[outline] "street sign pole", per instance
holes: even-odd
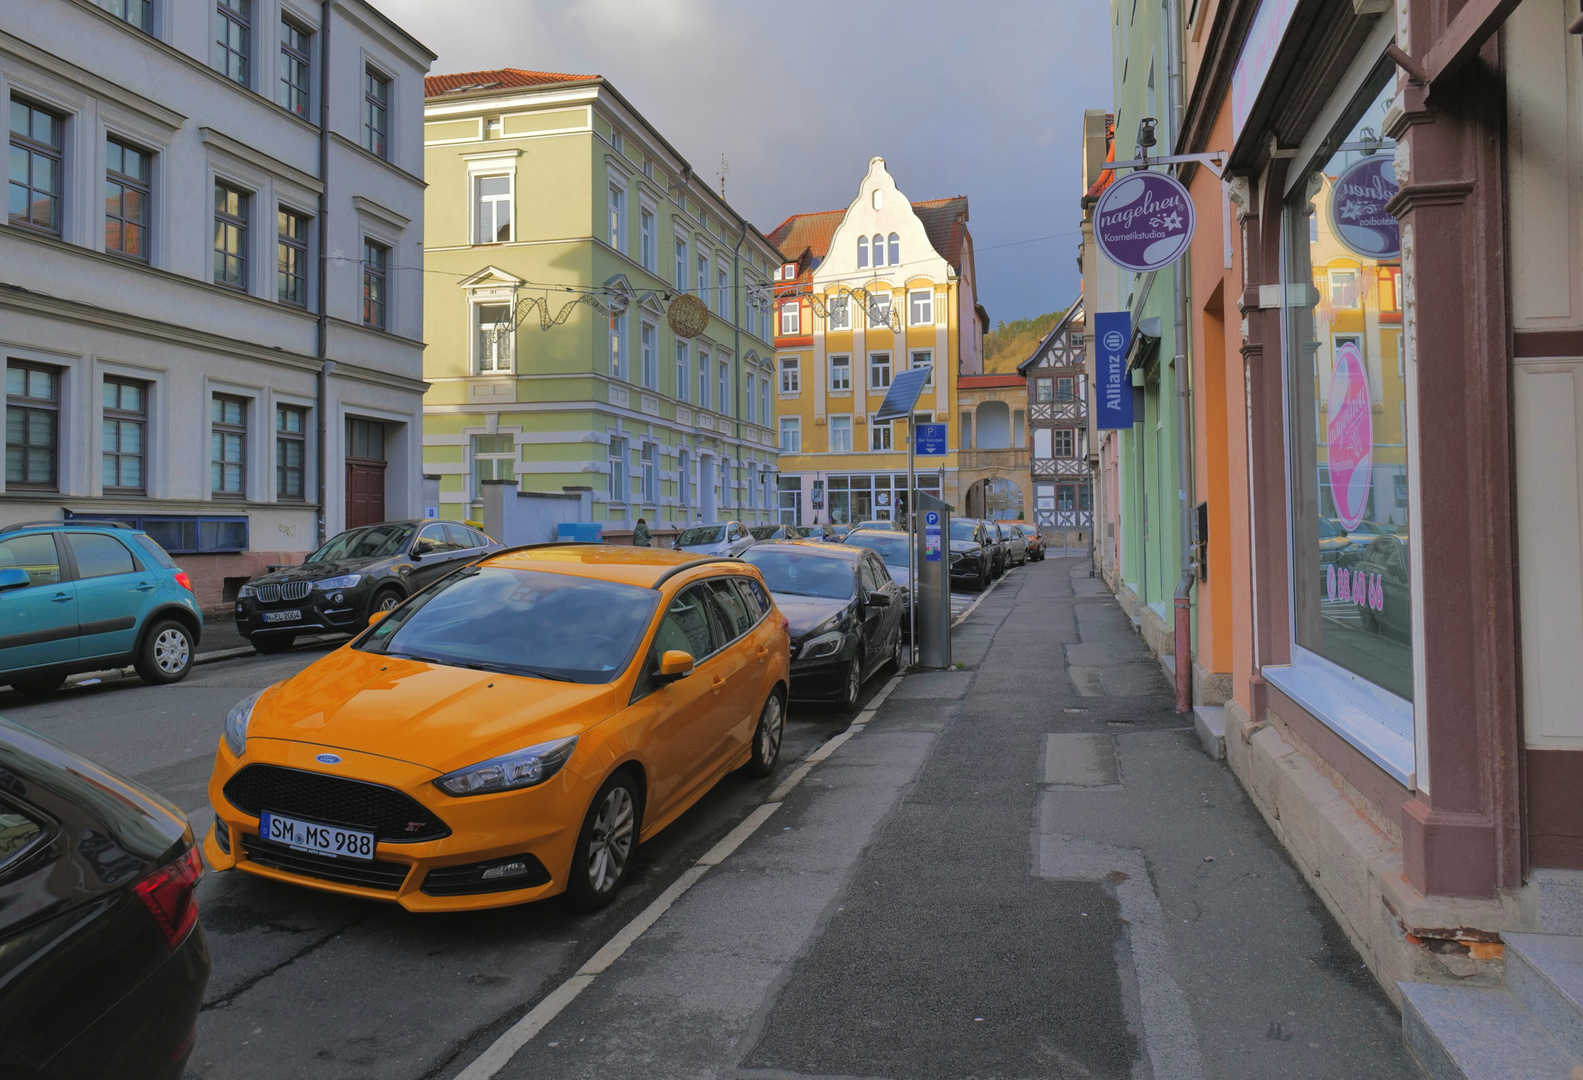
[[[917,492],[915,470],[915,458],[917,435],[916,414],[910,414],[908,420],[908,504],[907,508],[909,543],[909,599],[908,608],[909,630],[909,666],[917,666],[916,606],[918,578],[917,555]]]

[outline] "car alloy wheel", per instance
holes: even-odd
[[[850,710],[856,706],[860,695],[862,684],[862,676],[861,663],[858,657],[854,657],[847,668],[842,697],[839,702],[840,707],[846,710]]]
[[[616,785],[607,792],[593,823],[588,850],[588,876],[593,892],[601,896],[611,894],[624,875],[634,841],[635,807],[631,792],[624,786]]]
[[[387,612],[394,610],[400,602],[400,598],[391,592],[386,592],[379,599],[376,605],[376,610]]]
[[[779,691],[775,691],[767,698],[755,731],[751,755],[746,767],[752,776],[765,777],[772,773],[777,762],[784,733],[785,707]]]

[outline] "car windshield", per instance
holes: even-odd
[[[626,668],[654,613],[660,594],[650,589],[534,570],[485,567],[465,570],[444,580],[383,620],[356,647],[364,651],[460,667],[591,684],[609,682]]]
[[[975,523],[970,520],[952,520],[950,524],[950,536],[953,541],[973,541],[977,540]]]
[[[1334,538],[1340,534],[1330,519],[1323,517],[1317,518],[1318,528],[1318,535],[1322,538]]]
[[[799,551],[786,548],[753,547],[743,555],[743,559],[759,568],[770,591],[774,593],[829,599],[851,599],[854,594],[854,574],[852,564],[848,558],[811,551]]]
[[[352,559],[390,557],[402,551],[415,530],[415,526],[409,523],[386,523],[347,531],[337,535],[308,557],[307,562],[334,562]]]
[[[720,542],[724,535],[724,526],[716,525],[690,528],[681,533],[676,542],[678,547],[712,544]]]
[[[767,540],[773,538],[782,527],[777,525],[753,527],[750,531],[752,536],[757,540]]]
[[[863,531],[852,534],[847,541],[847,545],[867,548],[878,553],[887,565],[904,568],[908,566],[908,554],[909,542],[907,536],[900,534],[888,534]]]

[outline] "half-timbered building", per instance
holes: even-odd
[[[1089,425],[1084,354],[1085,313],[1082,298],[1077,299],[1016,372],[1026,380],[1030,480],[1034,498],[1034,521],[1044,530],[1049,546],[1084,547],[1090,542],[1093,526],[1093,501],[1089,454]]]

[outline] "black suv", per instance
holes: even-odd
[[[479,530],[458,522],[416,520],[387,522],[349,530],[334,537],[299,565],[281,568],[248,582],[239,592],[235,615],[238,632],[261,654],[287,650],[301,633],[355,633],[364,628],[372,611],[393,609],[405,598],[467,562],[503,547]]]

